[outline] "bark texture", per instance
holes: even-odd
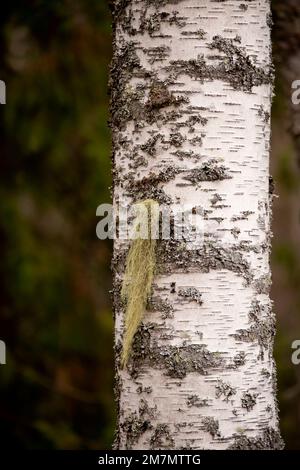
[[[283,447],[279,432],[276,398],[276,373],[272,355],[275,320],[269,295],[270,279],[269,260],[271,199],[269,177],[270,112],[273,76],[270,47],[270,6],[268,0],[239,1],[233,0],[118,0],[112,4],[115,26],[114,58],[111,69],[111,123],[113,135],[114,185],[114,203],[126,196],[131,201],[150,198],[172,206],[179,201],[203,207],[205,222],[204,244],[200,249],[188,250],[185,244],[176,240],[158,242],[158,271],[142,326],[135,336],[132,355],[126,370],[119,370],[124,322],[124,306],[120,300],[120,289],[129,242],[115,240],[113,266],[115,277],[114,292],[117,372],[116,389],[119,411],[115,448],[126,449],[276,449]]]

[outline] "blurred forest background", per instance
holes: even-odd
[[[107,123],[109,102],[107,88],[112,39],[108,0],[12,0],[1,5],[0,30],[0,78],[7,84],[7,104],[0,107],[0,338],[7,343],[7,364],[0,367],[0,433],[2,447],[25,449],[109,449],[113,439],[115,412],[113,392],[113,324],[110,295],[111,283],[110,265],[111,244],[96,239],[96,209],[99,204],[110,201],[110,136]],[[300,367],[291,363],[291,342],[300,336],[300,110],[291,105],[291,80],[300,79],[300,6],[298,0],[273,1],[274,15],[273,41],[276,70],[276,95],[273,106],[272,169],[277,197],[274,201],[273,240],[273,298],[278,320],[275,354],[277,360],[282,433],[288,448],[300,448]]]

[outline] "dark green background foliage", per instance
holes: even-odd
[[[108,4],[103,0],[19,0],[1,4],[0,53],[0,78],[7,84],[7,104],[0,107],[0,178],[0,248],[1,252],[0,313],[0,338],[7,344],[7,364],[0,367],[0,432],[2,445],[10,448],[77,449],[110,448],[113,437],[115,410],[113,396],[113,324],[109,291],[111,287],[110,263],[111,247],[109,243],[98,241],[95,234],[97,205],[110,201],[110,137],[107,124],[108,114],[107,82],[112,40]],[[300,338],[299,291],[300,274],[299,249],[293,229],[293,222],[299,198],[299,176],[292,144],[282,122],[287,120],[285,100],[279,73],[273,123],[273,170],[281,203],[275,202],[273,267],[274,273],[273,295],[279,319],[279,331],[276,344],[276,358],[278,363],[282,430],[288,447],[300,448],[300,367],[291,365],[291,341]]]
[[[113,386],[112,318],[109,294],[110,286],[110,246],[96,239],[96,207],[102,202],[109,202],[110,177],[107,81],[107,70],[111,52],[111,33],[108,6],[101,0],[66,1],[62,0],[9,1],[1,5],[0,74],[7,86],[7,104],[1,107],[1,160],[0,218],[1,230],[0,338],[5,340],[7,348],[7,365],[0,367],[0,429],[2,446],[30,448],[102,448],[111,446],[114,419]]]

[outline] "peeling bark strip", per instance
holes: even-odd
[[[124,328],[124,305],[119,298],[129,241],[116,240],[114,247],[114,304],[116,327],[116,389],[119,411],[115,448],[124,449],[282,449],[278,425],[276,398],[276,372],[272,357],[274,322],[269,296],[270,196],[269,191],[269,119],[272,90],[272,67],[270,55],[270,6],[268,0],[119,0],[113,2],[115,40],[111,76],[114,194],[115,203],[126,196],[131,201],[150,198],[174,207],[179,202],[203,208],[205,222],[204,245],[190,251],[183,241],[170,240],[158,242],[157,256],[158,270],[143,321],[135,336],[130,360],[125,370],[120,370],[120,357]]]

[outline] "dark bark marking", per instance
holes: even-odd
[[[231,179],[231,177],[228,173],[228,171],[225,166],[219,164],[217,160],[211,159],[209,162],[203,163],[201,167],[195,168],[188,173],[183,179],[187,180],[194,184],[201,182],[210,181],[221,181],[227,179]]]
[[[240,435],[236,435],[235,440],[233,444],[229,446],[228,450],[281,450],[284,448],[284,444],[279,432],[276,431],[272,428],[268,427],[263,430],[262,434],[255,437],[248,437],[244,434]]]
[[[201,305],[203,304],[202,295],[199,291],[199,290],[194,287],[189,287],[185,288],[180,288],[178,292],[178,296],[181,297],[182,297],[188,300],[192,300]]]
[[[151,338],[151,332],[155,325],[150,323],[148,324],[142,324],[135,336],[133,343],[131,357],[128,366],[128,370],[133,378],[137,378],[142,368],[149,366],[158,369],[164,370],[166,375],[173,378],[180,379],[184,378],[189,373],[194,372],[203,375],[207,375],[210,369],[216,369],[224,365],[224,360],[218,352],[212,352],[208,351],[205,345],[199,345],[195,344],[183,346],[164,346],[159,344]]]
[[[273,68],[265,69],[254,64],[252,60],[247,54],[245,49],[235,44],[238,40],[222,38],[221,36],[214,36],[213,40],[209,45],[210,49],[219,51],[224,56],[218,56],[219,62],[217,65],[211,65],[207,63],[202,55],[199,55],[197,59],[171,61],[171,65],[166,69],[174,72],[177,76],[181,74],[186,74],[202,83],[206,80],[216,80],[218,79],[230,84],[234,89],[238,89],[247,92],[251,92],[254,86],[273,83]],[[214,60],[216,57],[212,57]]]
[[[241,400],[241,404],[242,408],[246,409],[248,412],[252,410],[256,404],[256,402],[257,394],[252,394],[249,392],[245,392],[242,397]]]
[[[205,417],[204,419],[203,417],[202,423],[204,430],[208,432],[213,438],[218,437],[220,437],[219,424],[218,420],[212,417]]]
[[[249,320],[250,326],[248,329],[244,329],[238,330],[236,334],[233,335],[235,339],[239,341],[250,342],[257,342],[260,347],[260,353],[259,358],[263,360],[264,354],[264,350],[270,350],[270,342],[272,345],[276,330],[276,322],[274,314],[271,309],[271,308],[263,306],[259,301],[255,300],[252,303],[249,313]]]
[[[220,398],[223,397],[224,401],[228,402],[236,393],[236,388],[227,383],[226,383],[221,380],[220,380],[216,386],[216,398]]]
[[[197,395],[189,395],[186,402],[188,407],[195,407],[199,408],[208,406],[209,404],[208,400],[206,399],[202,399]]]
[[[169,426],[166,424],[158,424],[155,429],[151,437],[150,441],[150,445],[151,449],[170,449],[174,448],[175,443],[173,438],[171,434]]]

